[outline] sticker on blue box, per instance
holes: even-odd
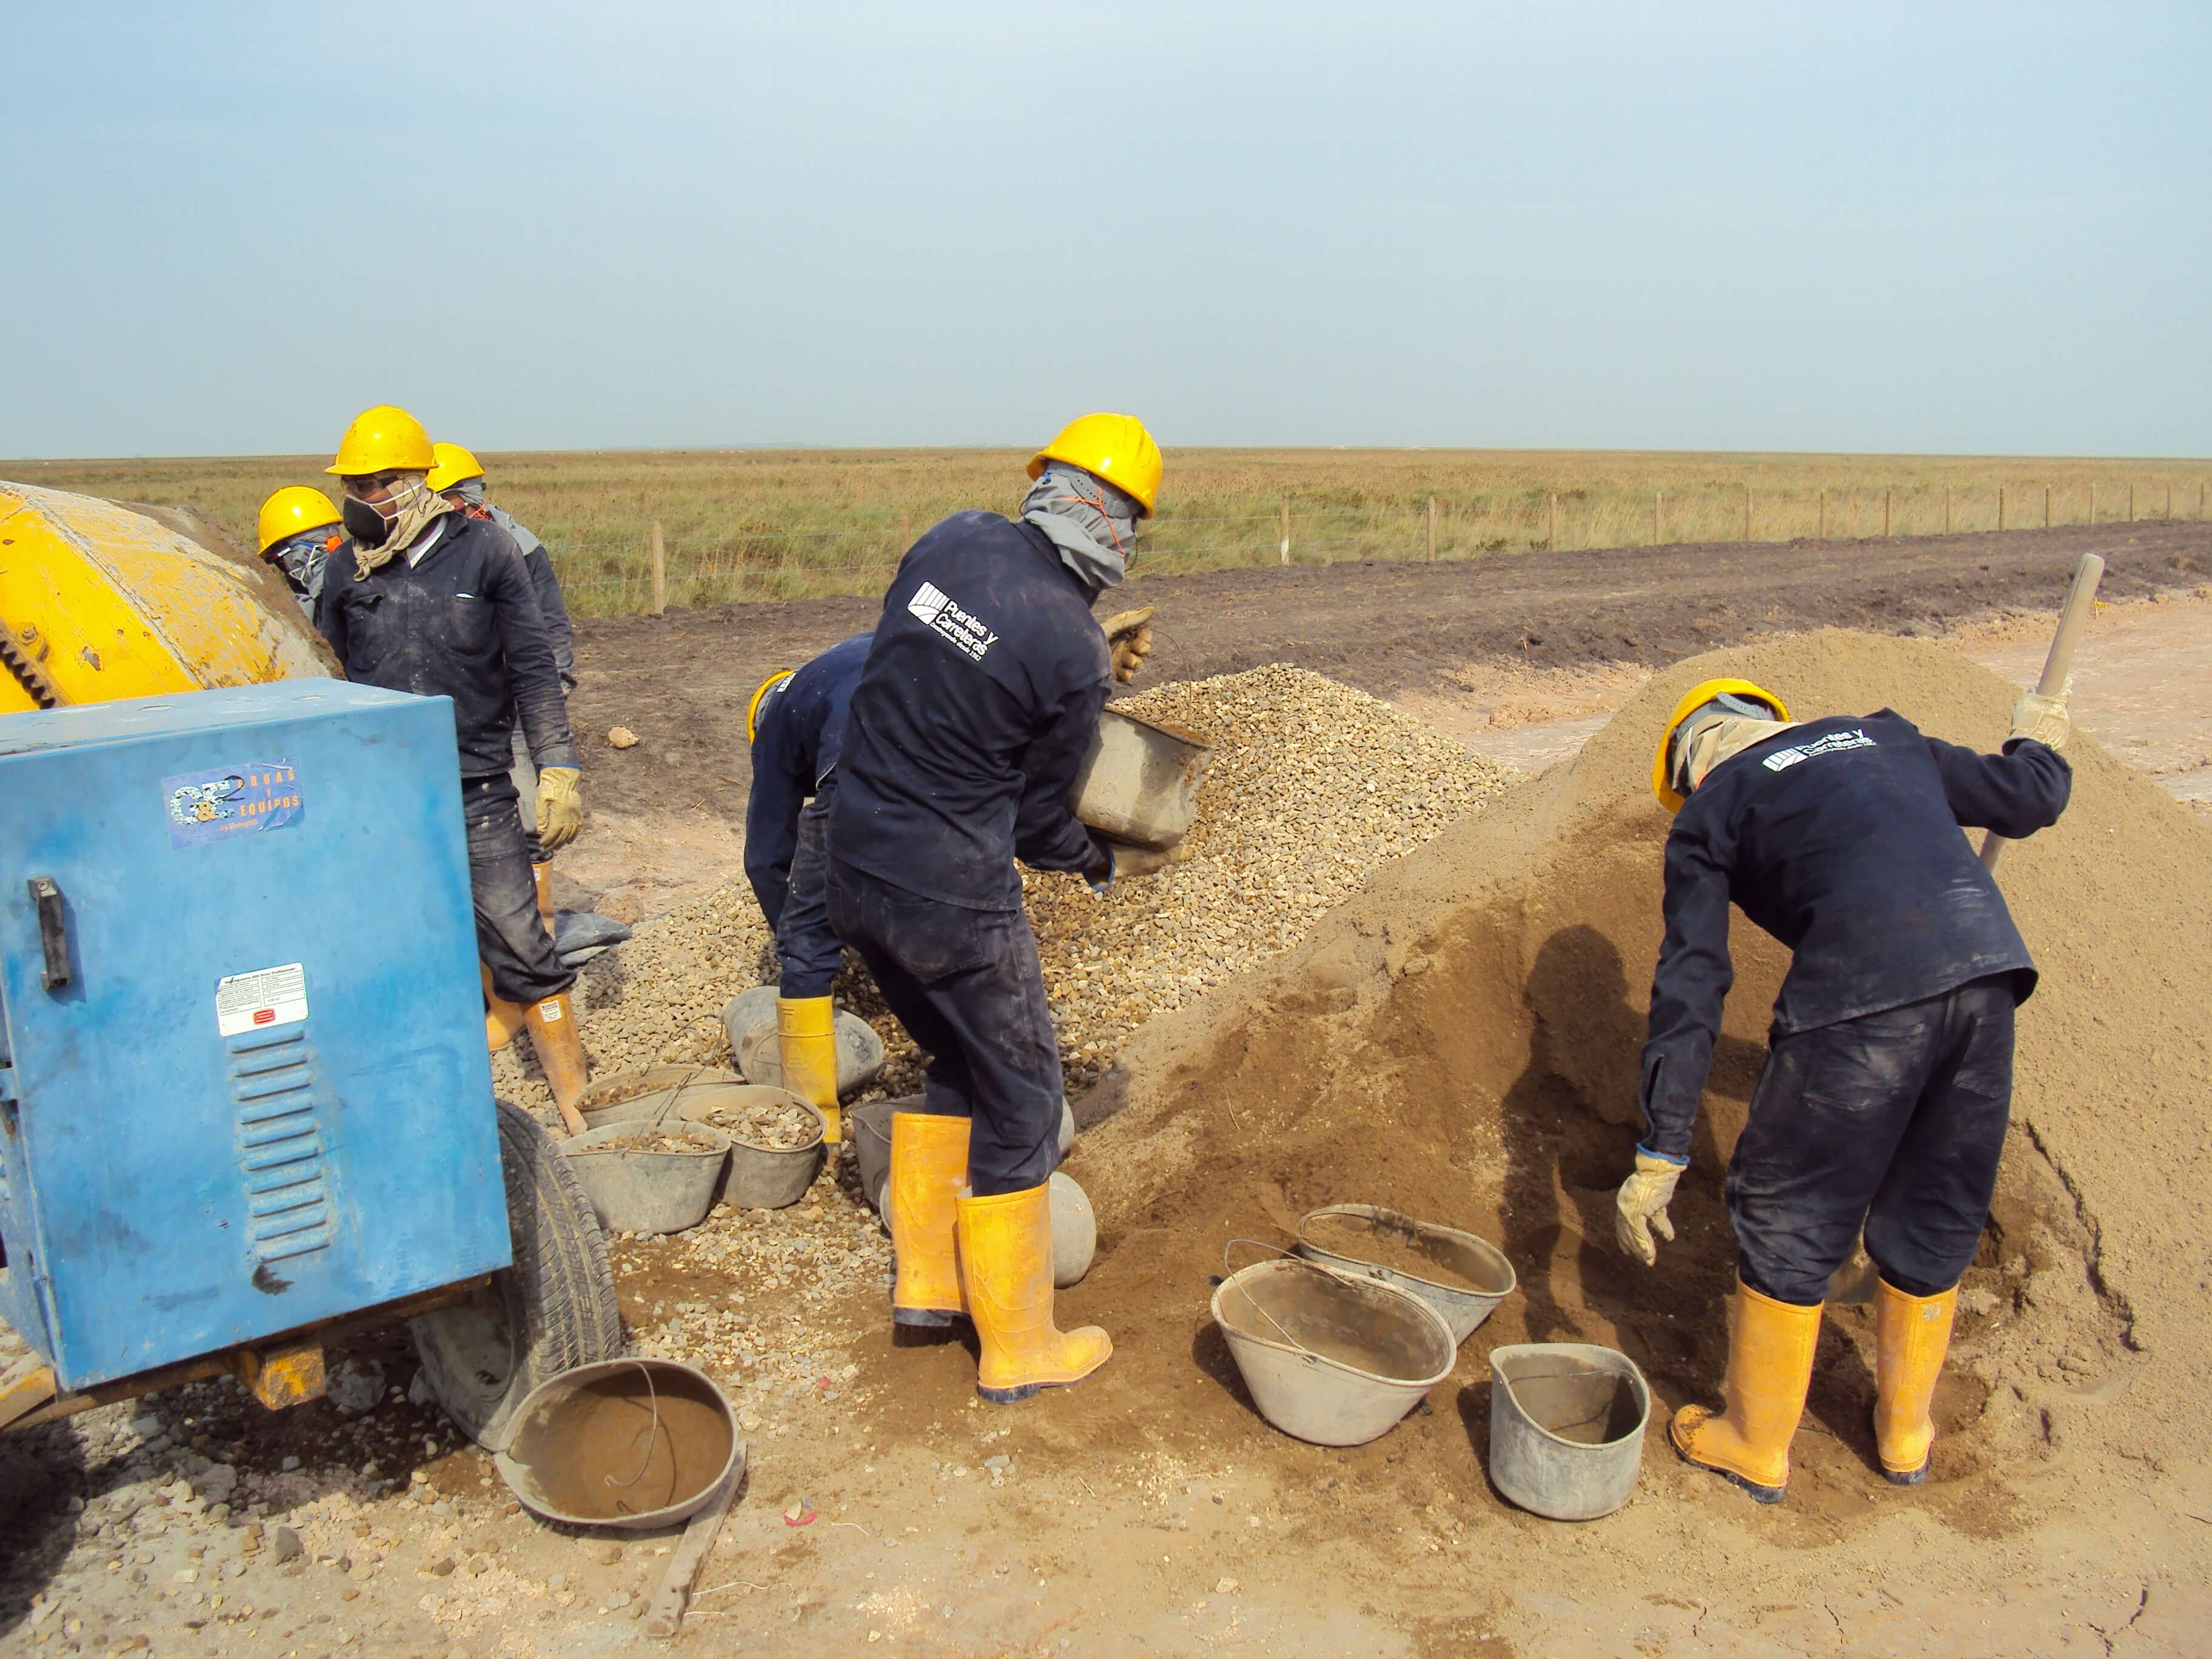
[[[185,848],[289,827],[300,822],[304,811],[295,762],[287,758],[246,763],[235,767],[177,775],[162,779],[161,784],[172,847]]]

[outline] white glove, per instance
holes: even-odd
[[[2055,750],[2062,748],[2070,731],[2069,705],[2074,677],[2069,674],[2056,695],[2045,697],[2032,689],[2023,692],[2014,706],[2010,738],[2031,738]]]
[[[1686,1165],[1675,1164],[1638,1149],[1634,1170],[1621,1185],[1617,1196],[1616,1240],[1621,1249],[1647,1267],[1656,1266],[1656,1247],[1651,1236],[1654,1231],[1671,1243],[1676,1237],[1667,1209]]]

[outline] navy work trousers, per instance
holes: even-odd
[[[925,1074],[924,1110],[972,1119],[969,1172],[971,1188],[978,1197],[1022,1191],[1044,1184],[1056,1165],[1062,1088],[1059,1058],[1034,936],[1023,910],[973,910],[908,893],[832,859],[828,866],[828,912],[836,933],[859,950],[894,1015],[931,1060]]]
[[[1932,1296],[1954,1285],[1973,1259],[1986,1219],[2009,1117],[2015,995],[2009,973],[1975,981],[1937,997],[1774,1039],[1726,1176],[1726,1200],[1739,1245],[1739,1278],[1759,1293],[1802,1307],[1823,1301],[1832,1273],[1849,1258],[1862,1225],[1869,1255],[1890,1285],[1912,1296]]]
[[[830,920],[826,885],[828,823],[834,795],[826,789],[810,800],[799,813],[785,902],[775,927],[781,996],[788,1000],[829,996],[842,962],[842,945]]]
[[[462,779],[462,793],[479,956],[489,970],[494,988],[501,998],[526,1006],[568,989],[576,975],[562,963],[539,915],[516,786],[508,774]]]

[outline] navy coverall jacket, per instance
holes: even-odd
[[[573,689],[576,683],[574,659],[573,625],[559,582],[542,540],[500,507],[487,503],[465,509],[473,517],[487,518],[509,535],[522,555],[556,657],[557,669],[564,689]]]
[[[1673,1158],[1686,1158],[1732,970],[1727,944],[1730,902],[1795,953],[1773,1010],[1772,1034],[1778,1037],[1934,997],[1986,975],[2010,973],[2016,1004],[2032,993],[2037,972],[1996,886],[1960,828],[1987,828],[2015,840],[2055,823],[2070,793],[2070,767],[2046,745],[2018,738],[1995,757],[1928,738],[1893,710],[1860,717],[1832,717],[1789,728],[1717,766],[1682,805],[1665,847],[1664,939],[1655,976],[1640,1088],[1647,1150]]]
[[[990,513],[957,514],[933,527],[905,554],[888,592],[866,665],[850,702],[829,839],[832,860],[910,894],[973,910],[1012,910],[1021,904],[1016,858],[1034,867],[1108,878],[1112,854],[1073,816],[1068,798],[1111,687],[1109,647],[1090,610],[1091,598],[1042,531]]]
[[[861,632],[838,643],[800,668],[768,696],[757,712],[750,754],[751,778],[745,830],[744,870],[772,932],[780,926],[798,844],[800,813],[809,798],[832,790],[849,704],[873,635]]]
[[[513,764],[512,734],[519,716],[536,765],[577,768],[556,659],[529,576],[514,542],[495,524],[455,511],[434,520],[437,538],[417,567],[403,553],[360,580],[352,542],[330,554],[314,621],[350,680],[422,696],[447,696],[453,699],[462,776],[468,779],[507,773]]]

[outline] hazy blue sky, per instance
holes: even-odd
[[[1086,407],[1128,408],[1174,444],[1370,444],[2212,454],[2212,5],[1977,4],[10,4],[0,155],[9,234],[0,265],[0,456],[326,451],[358,407],[392,400],[478,447],[1029,442]]]

